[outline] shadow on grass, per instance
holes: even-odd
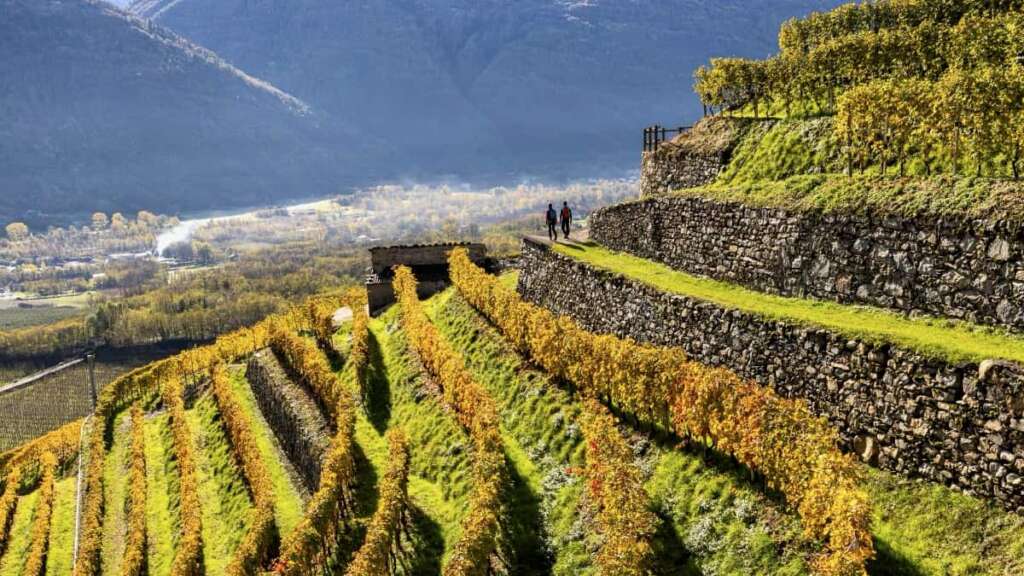
[[[504,487],[503,501],[507,503],[507,513],[503,516],[501,524],[503,539],[502,546],[507,549],[507,560],[509,564],[509,573],[517,575],[547,575],[552,573],[553,555],[546,545],[547,539],[540,508],[541,500],[531,489],[512,461],[506,457],[506,468],[510,475]]]
[[[661,576],[701,576],[702,572],[693,561],[693,556],[686,547],[672,520],[660,510],[656,512],[658,519],[657,531],[654,536],[653,547],[655,558],[652,573]]]
[[[365,388],[362,392],[365,412],[370,423],[379,434],[384,434],[389,425],[392,405],[390,385],[379,343],[374,332],[368,331],[368,362]]]
[[[377,472],[358,443],[353,443],[353,455],[356,466],[356,479],[353,496],[354,504],[352,512],[356,518],[368,518],[375,512],[379,500],[378,483],[378,476]],[[341,530],[330,566],[334,571],[328,573],[342,573],[344,569],[351,561],[365,539],[367,522],[350,522],[348,528]]]
[[[876,558],[867,563],[867,572],[872,576],[924,576],[924,572],[909,559],[891,548],[887,542],[876,538],[874,541],[876,553]]]
[[[445,547],[441,526],[418,507],[412,505],[410,510],[412,529],[412,542],[404,542],[406,553],[401,560],[402,565],[407,567],[404,573],[410,576],[435,576],[441,573],[441,560],[443,556]]]

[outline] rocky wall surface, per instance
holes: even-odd
[[[665,264],[678,270],[742,284],[767,293],[873,305],[911,313],[922,313],[1024,330],[1024,234],[1010,226],[952,219],[924,218],[914,219],[787,211],[684,197],[660,197],[608,207],[590,217],[590,237],[604,246]]]
[[[677,190],[700,186],[711,183],[725,166],[726,163],[719,154],[699,154],[683,150],[670,143],[661,144],[656,151],[646,151],[642,153],[640,181],[641,194],[643,198],[661,196]]]
[[[248,362],[246,375],[251,385],[261,411],[273,430],[280,444],[310,492],[314,492],[319,484],[321,464],[329,445],[332,434],[330,426],[309,394],[299,385],[292,381],[279,361],[268,348],[253,354]]]
[[[1024,372],[1016,365],[990,361],[955,365],[895,346],[852,339],[826,330],[772,320],[687,297],[667,293],[552,252],[546,246],[527,240],[523,248],[518,290],[525,299],[573,318],[586,329],[659,345],[680,347],[694,360],[713,366],[724,366],[773,389],[783,396],[806,399],[813,412],[824,416],[839,429],[843,445],[879,467],[906,475],[927,478],[1003,504],[1006,508],[1024,513]]]

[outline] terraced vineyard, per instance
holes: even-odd
[[[906,482],[866,468],[837,452],[832,432],[803,408],[720,370],[709,370],[665,350],[589,333],[519,299],[504,279],[490,277],[457,251],[451,260],[455,287],[423,303],[416,299],[413,275],[400,270],[396,283],[399,305],[370,321],[360,292],[318,297],[302,307],[124,376],[104,390],[96,414],[3,455],[0,503],[0,574],[152,575],[219,574],[783,574],[901,574],[998,573],[1017,568],[1024,541],[1021,519],[934,485]],[[329,319],[342,304],[355,310],[353,320],[336,330]],[[84,445],[81,486],[76,476],[80,447]],[[75,511],[81,503],[77,554]]]

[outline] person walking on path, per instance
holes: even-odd
[[[557,233],[556,229],[557,221],[557,214],[551,203],[549,206],[546,215],[546,220],[548,231],[549,240],[557,242]]]
[[[561,210],[560,217],[562,231],[565,238],[569,239],[571,230],[572,216],[572,211],[568,206],[567,202],[563,202],[563,206]]]

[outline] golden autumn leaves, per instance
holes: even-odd
[[[813,561],[815,572],[825,575],[864,574],[864,563],[875,555],[869,525],[870,509],[866,493],[859,486],[859,475],[854,460],[838,451],[836,433],[824,419],[813,416],[803,401],[782,399],[769,389],[743,380],[729,370],[704,366],[687,360],[683,350],[642,345],[631,340],[586,332],[570,320],[521,300],[516,293],[472,263],[464,250],[453,250],[450,259],[451,279],[464,298],[496,324],[520,351],[528,355],[553,375],[573,384],[585,397],[601,399],[651,425],[663,427],[697,442],[708,442],[764,476],[771,486],[781,491],[801,515],[807,536],[825,544],[825,551]]]

